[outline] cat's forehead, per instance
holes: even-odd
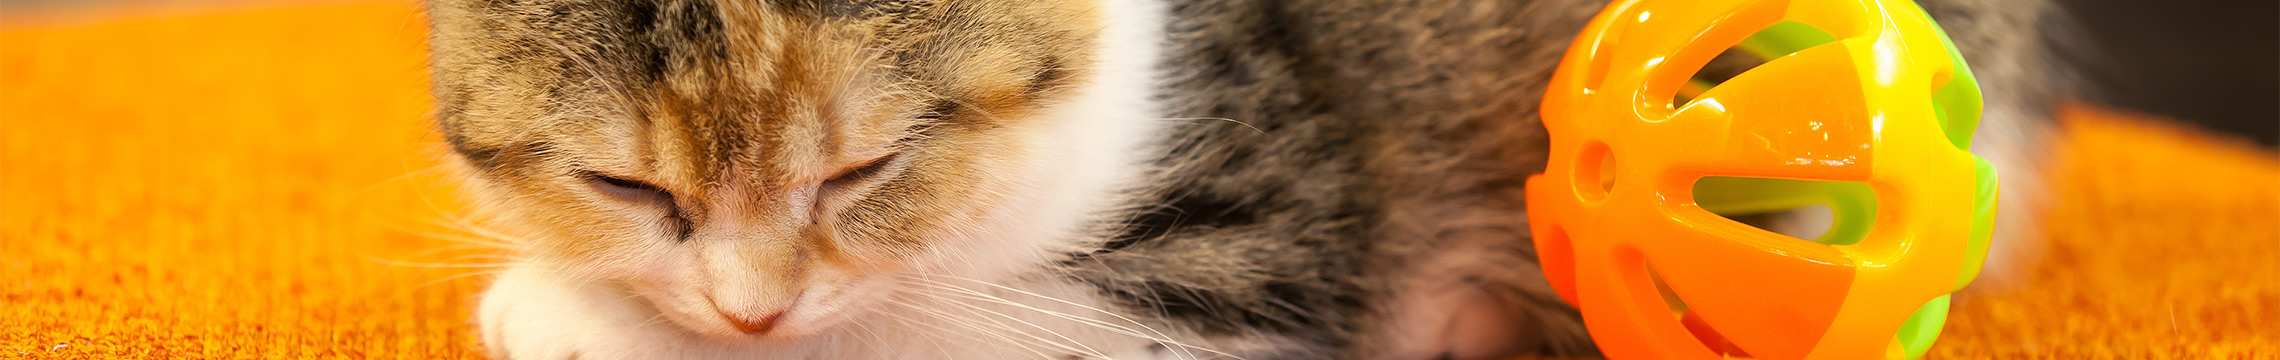
[[[456,150],[482,167],[541,163],[548,151],[569,150],[558,141],[631,134],[633,138],[597,142],[633,148],[653,166],[691,184],[719,180],[722,169],[741,168],[758,180],[813,173],[833,162],[866,155],[860,151],[933,130],[923,137],[956,137],[948,132],[1004,127],[1084,75],[1095,27],[1088,3],[1076,1],[975,1],[829,0],[717,1],[708,0],[524,1],[439,0],[434,13],[439,121]],[[538,119],[585,119],[604,125]]]

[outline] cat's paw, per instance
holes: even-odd
[[[656,344],[656,340],[639,332],[638,316],[624,302],[625,297],[612,295],[596,286],[580,286],[563,282],[539,269],[512,268],[502,274],[482,296],[478,318],[484,347],[491,358],[523,360],[594,359],[632,359],[667,356],[646,344]]]

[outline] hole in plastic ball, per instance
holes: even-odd
[[[1577,160],[1572,180],[1577,187],[1577,191],[1587,200],[1596,201],[1603,200],[1613,190],[1618,170],[1617,163],[1609,148],[1603,143],[1594,142],[1586,145]]]

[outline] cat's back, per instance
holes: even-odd
[[[1405,320],[1406,296],[1487,287],[1518,295],[1492,306],[1540,325],[1542,335],[1509,346],[1569,353],[1589,347],[1573,317],[1543,285],[1527,245],[1521,184],[1542,166],[1545,141],[1534,114],[1540,94],[1568,40],[1601,4],[1587,1],[1266,1],[1170,0],[1162,97],[1172,121],[1155,163],[1155,187],[1108,253],[1090,256],[1099,271],[1090,278],[1113,294],[1197,326],[1203,333],[1237,334],[1261,330],[1289,340],[1320,345],[1325,355],[1383,353],[1413,346],[1386,339],[1380,331]]]
[[[1570,41],[1607,2],[1587,0],[1491,1],[1429,0],[1170,0],[1161,94],[1171,125],[1155,158],[1155,186],[1108,251],[1090,257],[1103,270],[1088,278],[1119,296],[1196,324],[1207,333],[1266,332],[1322,344],[1341,354],[1383,353],[1411,346],[1382,332],[1389,328],[1450,325],[1419,319],[1407,309],[1459,306],[1494,307],[1496,320],[1522,331],[1500,351],[1571,353],[1589,348],[1576,314],[1548,290],[1528,235],[1523,186],[1527,177],[1542,170],[1548,140],[1536,115],[1545,86]],[[2050,9],[2046,1],[1933,0],[1922,4],[1947,26],[1970,61],[1994,72],[1981,78],[1996,107],[2032,110],[2047,102],[2053,76],[2032,65],[2047,62],[2037,28]],[[2038,120],[2030,114],[1991,114],[1989,127],[2032,127]],[[1470,291],[1489,294],[1449,304],[1441,294]]]

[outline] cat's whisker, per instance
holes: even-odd
[[[1262,135],[1267,135],[1268,133],[1253,125],[1236,119],[1220,117],[1175,117],[1171,118],[1155,118],[1152,120],[1177,121],[1212,120],[1221,121],[1237,124],[1250,129]]]
[[[1039,337],[993,319],[974,319],[962,317],[940,310],[935,310],[931,307],[905,302],[904,305],[917,312],[939,318],[954,324],[985,332],[1004,341],[1028,344],[1038,344],[1058,348],[1064,352],[1077,352],[1077,349]],[[991,333],[988,328],[994,328],[1001,332]],[[1015,338],[1007,334],[1020,335],[1025,338]],[[982,322],[989,321],[988,325]]]
[[[414,287],[413,289],[423,288],[437,284],[448,282],[455,280],[478,276],[494,275],[503,272],[503,270],[487,270],[483,271],[474,271],[452,275],[428,281]]]
[[[449,240],[467,244],[473,244],[498,249],[513,249],[513,244],[517,239],[497,233],[473,224],[473,222],[461,215],[446,211],[432,198],[423,193],[416,193],[418,198],[425,207],[436,216],[430,220],[431,225],[446,229],[468,233],[475,236],[444,236],[447,234],[417,231],[406,231],[415,234],[431,234],[435,238]]]
[[[850,338],[864,349],[875,351],[887,348],[882,345],[888,342],[876,334],[876,331],[871,330],[866,322],[862,321],[856,321],[849,324],[854,330],[861,332],[861,336],[857,336],[853,334],[848,334]]]
[[[868,318],[872,318],[889,316],[873,309],[857,319],[853,321],[849,321],[848,325],[857,331],[861,332],[868,337],[869,342],[862,343],[867,347],[876,347],[888,342],[868,326]],[[857,336],[857,340],[865,340]]]
[[[1102,358],[1108,358],[1106,354],[1082,343],[1061,333],[1025,320],[1006,314],[988,309],[980,306],[952,300],[942,302],[967,308],[969,313],[981,315],[976,312],[997,316],[1041,331],[1081,348],[1086,352]]]
[[[1031,346],[1027,343],[999,334],[994,333],[975,324],[945,314],[933,313],[920,304],[915,304],[896,299],[888,298],[890,303],[942,320],[950,324],[965,327],[979,333],[993,337],[1000,341],[1017,346],[1044,359],[1052,359],[1053,357]],[[898,319],[907,325],[925,326],[940,333],[964,335],[970,339],[986,342],[991,339],[984,339],[964,332],[960,332],[922,321],[907,319]]]
[[[518,244],[527,244],[529,240],[503,234],[475,224],[474,221],[457,216],[441,216],[436,219],[441,221],[433,224],[446,229],[468,233],[471,237],[447,237],[442,239],[451,239],[458,238],[470,240],[461,242],[490,246],[501,249],[511,249]],[[444,213],[431,202],[427,205],[439,213]],[[481,239],[492,239],[487,241]]]
[[[390,266],[421,268],[481,268],[485,269],[496,268],[503,268],[510,264],[504,263],[452,263],[448,262],[436,263],[414,262],[394,260],[368,256],[366,261],[371,261],[377,263]]]
[[[1058,349],[1065,353],[1083,354],[1087,353],[1105,357],[1104,353],[1083,344],[1056,331],[1001,313],[984,309],[977,305],[954,301],[944,301],[941,303],[957,305],[957,309],[981,321],[987,321],[1008,332],[1022,336]],[[1062,340],[1057,342],[1014,327],[996,319],[984,315],[1001,317],[1039,330]]]
[[[919,285],[933,287],[940,290],[948,290],[954,292],[946,295],[953,295],[963,298],[1017,306],[1024,309],[1081,322],[1125,335],[1163,341],[1167,339],[1159,339],[1142,334],[1139,330],[1093,319],[1085,318],[1065,313],[1038,308],[999,297],[993,296],[969,289],[943,283],[937,282],[933,283],[913,283]]]
[[[501,254],[487,253],[477,253],[475,254],[468,254],[455,257],[446,260],[447,263],[456,263],[463,260],[497,260],[499,263],[504,264],[517,262],[524,259],[519,257]]]
[[[494,253],[475,253],[456,256],[437,262],[418,262],[386,259],[382,258],[372,258],[377,262],[388,265],[423,268],[457,268],[480,269],[503,269],[527,262],[524,258]]]
[[[430,173],[441,172],[447,169],[442,165],[438,164],[415,170],[408,170],[401,174],[374,183],[354,193],[349,197],[352,199],[360,199],[374,191],[390,184],[409,179],[415,176]]]
[[[437,239],[450,240],[450,237],[458,237],[466,241],[456,241],[452,244],[434,247],[417,256],[433,255],[435,253],[451,251],[479,251],[498,250],[491,244],[476,243],[487,239],[454,235],[435,233],[433,238]]]
[[[924,320],[912,319],[900,315],[889,318],[907,328],[924,328],[940,334],[950,334],[973,342],[991,342],[992,339],[981,337],[969,332],[957,331],[930,323]],[[947,337],[933,336],[922,337],[928,339],[936,346],[938,352],[944,354],[953,353],[942,340]],[[1046,355],[1022,344],[1013,343],[1014,346],[1043,358],[1051,358]]]
[[[1269,298],[1265,300],[1270,304],[1280,307],[1298,316],[1305,318],[1313,318],[1320,319],[1319,315],[1315,315],[1314,313],[1280,298]],[[1291,323],[1291,325],[1300,325],[1294,322],[1284,321],[1287,323]]]
[[[1130,208],[1124,211],[1129,213],[1131,217],[1137,217],[1149,215],[1160,215],[1169,213],[1174,214],[1184,215],[1185,211],[1169,204],[1152,204],[1154,205],[1138,206]],[[1120,234],[1128,233],[1133,228],[1144,225],[1137,222],[1121,222],[1114,227],[1111,233]],[[1174,216],[1174,223],[1166,228],[1176,228],[1180,221],[1184,219],[1182,216]]]
[[[1098,328],[1122,335],[1150,340],[1169,349],[1175,349],[1180,347],[1169,340],[1148,336],[1137,331],[1112,324],[1063,313],[1032,308],[1026,308],[1040,313],[1076,322],[1079,324]],[[961,294],[955,295],[971,299],[1018,306],[1026,306],[1007,300]]]
[[[442,261],[442,263],[456,263],[461,260],[482,258],[489,259],[514,260],[514,257],[493,252],[495,248],[482,244],[463,242],[456,242],[452,244],[433,247],[404,257],[406,259],[415,259],[453,252],[465,252],[457,256]],[[453,236],[455,235],[435,234],[439,236]]]
[[[977,300],[988,301],[1014,306],[1044,314],[1057,317],[1120,334],[1150,340],[1173,351],[1184,359],[1196,358],[1188,349],[1195,349],[1240,359],[1234,355],[1170,339],[1168,335],[1125,317],[1094,308],[1092,310],[1130,322],[1157,335],[1151,336],[1138,330],[1116,324],[1066,313],[1039,308],[955,285],[922,278],[908,278],[918,281],[912,284],[934,287],[955,292],[964,297]],[[1077,305],[1066,301],[1017,290],[1013,290],[1037,297]],[[1076,306],[1090,308],[1082,305]]]
[[[972,282],[1043,299],[1074,306],[1107,315],[1143,328],[1159,337],[1169,339],[1168,335],[1131,318],[1095,307],[1061,299],[1043,295],[1028,291],[980,280],[951,275],[933,275],[947,278]],[[1198,347],[1174,341],[1174,343],[1184,347],[1192,347],[1197,349],[1233,357],[1233,355],[1206,348]]]
[[[429,238],[483,246],[502,249],[510,248],[512,239],[494,234],[475,225],[469,220],[454,216],[445,215],[431,219],[429,225],[452,231],[467,233],[467,235],[460,235],[430,231],[423,231],[404,229],[398,230],[407,234]]]
[[[885,319],[894,321],[907,327],[916,327],[917,325],[912,323],[916,320],[911,320],[901,315],[890,312],[880,312],[876,314],[884,317]],[[920,339],[924,339],[933,344],[937,349],[939,353],[949,353],[949,351],[943,342],[944,337],[936,336],[921,336]],[[977,340],[982,340],[975,337],[967,336],[967,338]]]
[[[434,247],[403,257],[404,260],[388,260],[406,263],[413,263],[408,259],[417,259],[431,256],[447,252],[462,251],[472,251],[483,250],[488,248],[472,244],[457,243],[448,245]],[[508,260],[515,260],[511,257],[484,253],[466,254],[441,261],[433,264],[457,264],[464,260],[473,259]],[[371,255],[366,257],[373,258]]]
[[[509,243],[496,239],[477,236],[458,235],[443,233],[415,233],[411,235],[429,239],[450,241],[455,244],[448,247],[438,247],[439,251],[491,251],[513,249]]]
[[[453,241],[455,245],[432,249],[416,254],[412,258],[424,257],[440,251],[495,249],[507,249],[509,245],[502,241],[474,236],[465,236],[429,231],[414,230],[398,225],[394,230],[398,232],[431,239]],[[434,215],[429,221],[429,225],[449,229],[472,228],[473,226],[454,226],[433,221],[442,220],[463,224],[467,222],[452,213],[443,211],[427,193],[422,191],[413,191],[413,195]],[[404,180],[423,173],[440,172],[447,170],[445,165],[438,164],[415,170],[411,170],[392,178],[375,184],[361,191],[358,196],[368,193],[388,184]]]

